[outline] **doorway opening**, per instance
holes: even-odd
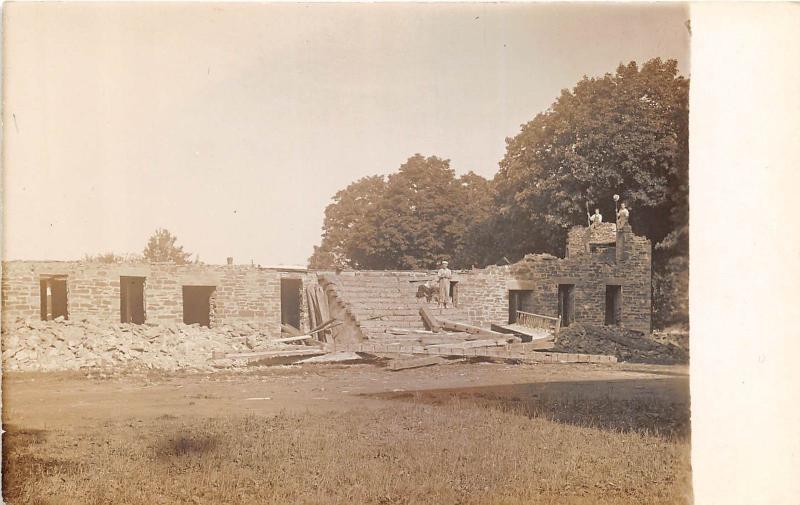
[[[183,320],[184,324],[196,324],[207,327],[211,327],[212,305],[212,300],[215,290],[215,286],[182,286],[183,302]]]
[[[458,307],[458,281],[450,281],[449,288],[449,306],[454,307]]]
[[[145,320],[144,290],[145,278],[140,277],[120,276],[120,318],[122,323],[144,324]]]
[[[558,313],[561,318],[561,327],[568,327],[575,319],[575,300],[575,284],[558,284]]]
[[[533,294],[533,290],[509,290],[509,324],[516,323],[518,318],[518,311],[531,312],[533,311],[532,304]]]
[[[605,304],[605,325],[612,325],[617,326],[621,324],[621,285],[606,285]]]
[[[303,288],[302,279],[294,278],[282,278],[280,287],[281,305],[281,324],[289,325],[300,331],[301,320],[302,298],[302,290]]]
[[[48,275],[40,277],[40,301],[41,305],[40,309],[41,319],[45,321],[52,320],[61,317],[68,320],[68,302],[67,279],[67,275]]]

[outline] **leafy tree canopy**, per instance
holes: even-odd
[[[176,245],[177,237],[171,234],[168,230],[158,228],[150,238],[143,252],[143,258],[148,261],[153,262],[172,262],[178,264],[186,264],[192,254],[183,251],[183,247]]]
[[[532,251],[553,251],[555,236],[562,236],[569,226],[586,223],[586,206],[600,208],[603,214],[613,219],[614,209],[613,195],[618,193],[631,210],[631,224],[636,232],[647,236],[655,242],[681,249],[687,248],[685,233],[681,232],[688,222],[688,80],[678,75],[676,61],[655,59],[647,62],[640,68],[634,62],[619,66],[615,74],[607,74],[599,78],[584,78],[571,90],[564,90],[552,106],[525,125],[516,137],[507,139],[507,150],[494,180],[500,219],[513,241],[514,257]]]
[[[487,216],[490,199],[489,182],[472,172],[457,179],[449,164],[449,160],[417,154],[407,160],[397,171],[386,178],[379,176],[366,177],[337,192],[331,204],[326,208],[322,244],[315,251],[309,263],[314,268],[347,267],[369,269],[401,269],[434,268],[443,258],[469,267],[475,253],[468,246],[468,232]]]

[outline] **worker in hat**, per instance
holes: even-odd
[[[452,276],[452,272],[448,267],[448,261],[441,261],[441,267],[437,273],[437,277],[439,285],[439,306],[447,307],[449,300],[450,280]]]

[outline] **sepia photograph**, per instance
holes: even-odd
[[[689,314],[689,112],[692,26],[688,3],[130,3],[10,2],[3,8],[2,495],[7,504],[637,504],[692,504],[693,500]]]

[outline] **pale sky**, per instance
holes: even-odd
[[[228,255],[240,263],[304,265],[320,238],[324,210],[334,193],[362,176],[392,173],[414,152],[448,158],[458,175],[472,170],[491,178],[505,150],[505,140],[584,76],[613,72],[619,63],[660,57],[677,59],[683,75],[689,76],[688,8],[681,5],[348,4],[85,4],[7,3],[4,7],[4,217],[3,252],[5,259],[78,259],[86,253],[140,253],[153,230],[163,226],[178,236],[179,243],[207,263],[223,263]]]

